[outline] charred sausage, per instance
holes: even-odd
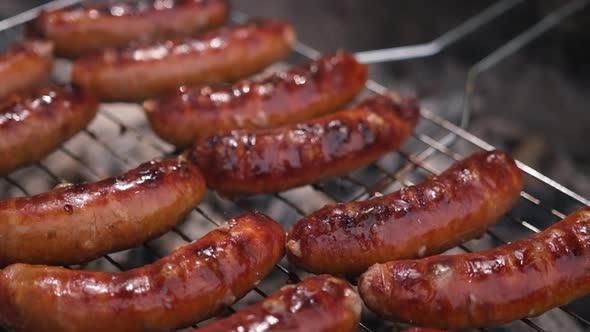
[[[268,192],[274,192],[314,182],[326,177],[341,175],[370,163],[389,151],[398,148],[412,132],[416,124],[418,116],[418,107],[413,99],[392,94],[372,96],[354,108],[320,117],[305,123],[257,131],[237,130],[226,133],[221,133],[199,139],[192,150],[192,158],[203,170],[209,186],[216,190],[229,195]]]
[[[120,176],[92,183],[69,185],[62,185],[50,192],[32,196],[0,200],[0,266],[18,262],[56,265],[82,263],[112,252],[130,248],[141,244],[166,232],[186,216],[199,202],[205,191],[204,181],[197,167],[188,162],[182,156],[159,161],[148,162]]]
[[[501,151],[477,153],[455,164],[439,176],[432,177],[420,184],[403,188],[397,192],[363,201],[357,201],[326,206],[297,222],[289,232],[287,244],[287,254],[290,262],[306,270],[321,273],[354,275],[362,273],[375,263],[383,263],[391,260],[415,258],[439,253],[480,235],[509,209],[518,199],[523,183],[521,171],[510,157]]]
[[[29,24],[28,31],[31,36],[39,36],[51,40],[55,43],[57,56],[76,57],[106,47],[121,47],[132,41],[139,40],[147,41],[178,36],[187,36],[201,30],[218,26],[224,23],[228,15],[229,6],[226,0],[144,0],[135,2],[121,2],[106,6],[88,6],[41,12],[38,17]]]
[[[156,133],[165,140],[178,146],[186,146],[194,143],[196,137],[236,129],[248,129],[271,128],[291,123],[301,122],[340,108],[350,101],[362,89],[367,78],[367,68],[355,60],[353,54],[339,52],[332,55],[328,55],[306,64],[293,67],[289,71],[276,73],[257,80],[244,80],[232,85],[209,85],[191,88],[182,86],[174,95],[144,102],[144,106],[149,122]]]
[[[276,20],[258,20],[242,25],[223,28],[207,33],[199,37],[180,40],[170,40],[119,49],[105,49],[79,59],[74,65],[72,80],[97,92],[100,98],[106,101],[137,101],[172,91],[182,85],[200,84],[223,81],[232,81],[255,73],[272,63],[281,59],[288,54],[295,40],[295,32],[290,24]]]
[[[590,292],[590,207],[580,209],[546,230],[527,239],[520,240],[497,248],[481,252],[448,256],[435,256],[423,259],[394,261],[373,266],[360,277],[359,288],[362,298],[370,309],[386,318],[442,329],[459,329],[492,326],[540,314],[552,308],[563,305]]]
[[[277,331],[306,332],[310,331],[319,332],[340,332],[353,331],[358,326],[362,307],[360,298],[356,292],[346,281],[327,275],[322,275],[309,278],[297,284],[285,286],[279,291],[258,303],[243,310],[229,317],[213,323],[197,330],[199,332],[230,332],[249,331],[266,332]]]
[[[52,86],[44,88],[32,94],[25,94],[13,95],[0,102],[0,157],[0,175],[5,175],[20,167],[22,167],[42,159],[57,148],[62,143],[86,127],[96,114],[98,107],[98,103],[94,95],[85,89],[70,85],[63,86]]]
[[[92,331],[96,332],[127,331],[170,331],[210,317],[243,296],[268,273],[283,255],[284,241],[284,231],[280,225],[268,217],[258,213],[250,213],[232,220],[195,241],[150,265],[120,273],[112,273],[70,270],[58,267],[20,264],[12,265],[0,272],[0,323],[19,331]]]
[[[1,100],[15,93],[28,92],[39,87],[48,80],[51,72],[53,61],[53,46],[50,42],[37,40],[29,40],[16,45],[4,53],[0,54],[0,76],[2,79],[0,86],[0,100]]]

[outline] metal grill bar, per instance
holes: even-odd
[[[369,64],[413,59],[432,56],[437,54],[461,39],[487,24],[524,1],[525,0],[504,0],[494,4],[478,14],[467,20],[455,28],[447,32],[430,42],[421,44],[358,52],[354,55],[363,63]]]
[[[23,24],[33,19],[37,16],[40,11],[45,10],[49,10],[58,9],[67,7],[81,2],[85,0],[55,0],[48,3],[31,9],[6,19],[0,21],[0,31],[7,30]]]
[[[427,110],[422,110],[421,115],[425,119],[448,133],[439,141],[424,133],[415,133],[414,138],[426,145],[426,149],[412,153],[402,150],[397,154],[406,161],[393,172],[376,165],[377,170],[386,176],[369,187],[349,174],[339,179],[362,189],[361,194],[355,196],[353,200],[378,193],[396,180],[400,185],[408,185],[413,183],[405,176],[418,168],[432,173],[436,171],[428,163],[428,159],[436,153],[440,153],[455,160],[461,157],[449,147],[458,138],[468,142],[481,149],[490,150],[494,147],[457,126]],[[431,55],[435,54],[503,14],[523,1],[519,0],[505,0],[495,4],[428,44],[438,50]],[[98,116],[118,125],[121,129],[118,136],[130,136],[138,143],[138,147],[149,147],[165,155],[169,155],[174,150],[145,134],[142,129],[131,126],[104,106]],[[590,206],[590,201],[557,183],[524,164],[519,163],[519,167],[529,175],[578,202]],[[537,32],[537,37],[570,15],[584,7],[589,1],[578,0],[569,3],[560,9],[559,15],[550,14],[553,18],[543,19],[550,25]],[[136,162],[125,156],[120,155],[108,142],[92,131],[87,129],[83,133],[115,159],[130,167]],[[7,20],[0,21],[0,32],[17,26],[33,18],[41,8],[41,6]],[[101,172],[97,170],[81,156],[63,145],[60,150],[90,172],[93,177],[102,177]],[[537,198],[524,191],[520,195],[534,207],[539,207],[561,219],[565,214],[551,207],[545,205]],[[306,210],[283,193],[278,193],[271,196],[274,201],[281,202],[301,216],[306,216]],[[295,51],[308,58],[316,58],[319,52],[302,43],[296,43]],[[57,183],[67,181],[52,171],[43,161],[34,166],[46,173]],[[342,201],[328,191],[323,183],[309,186],[334,202]],[[295,281],[300,279],[296,272],[278,263],[276,268],[290,280]],[[509,214],[507,218],[533,232],[539,232],[538,228]],[[42,7],[49,8],[56,8],[79,2],[82,0],[58,0]],[[25,195],[31,194],[11,175],[4,178],[6,182],[20,190]],[[195,211],[213,225],[219,225],[219,221],[198,206]],[[176,226],[171,232],[187,243],[193,238]],[[369,81],[366,86],[371,92],[383,92],[386,88],[374,81]],[[589,321],[566,308],[560,308],[586,326],[590,326]],[[108,254],[104,259],[120,271],[126,269]],[[249,205],[242,201],[232,201],[222,199],[244,210],[250,209]],[[524,319],[524,324],[537,331],[545,330],[529,319]],[[247,14],[234,12],[232,16],[237,21],[247,20]],[[491,229],[487,234],[500,243],[507,243]],[[149,244],[143,246],[154,257],[161,257]],[[268,294],[257,286],[253,291],[264,298]],[[518,50],[531,40],[521,40]],[[370,331],[366,324],[361,324],[361,330]],[[461,250],[471,251],[466,245],[460,245]],[[235,308],[229,307],[229,312],[235,312]],[[499,55],[508,56],[510,52],[504,55],[504,51]]]
[[[467,77],[465,89],[466,93],[465,97],[464,110],[462,114],[462,127],[467,127],[472,108],[472,101],[476,86],[476,81],[480,74],[491,68],[506,58],[515,53],[542,35],[556,26],[565,19],[585,8],[590,2],[587,0],[576,0],[568,3],[548,15],[542,20],[484,58],[474,65],[470,70]]]

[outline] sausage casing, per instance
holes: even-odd
[[[418,108],[414,100],[393,94],[372,96],[354,108],[320,117],[301,124],[297,124],[276,128],[255,131],[237,130],[226,133],[221,133],[198,139],[192,150],[192,157],[204,172],[208,185],[216,190],[229,195],[279,191],[314,182],[326,177],[341,175],[370,163],[389,151],[398,148],[412,132],[417,122]]]
[[[546,230],[531,237],[483,252],[446,256],[436,256],[415,260],[403,260],[374,265],[360,277],[359,290],[364,301],[369,308],[385,318],[414,323],[423,326],[452,330],[497,325],[515,320],[538,315],[550,309],[567,303],[590,292],[590,207],[580,209]]]
[[[267,19],[251,21],[243,25],[221,28],[194,38],[170,40],[119,49],[108,48],[81,58],[74,64],[72,80],[95,91],[103,101],[136,101],[173,91],[180,86],[225,81],[233,81],[255,73],[272,63],[281,59],[289,53],[295,40],[295,32],[290,24],[276,20]]]
[[[228,14],[229,6],[226,0],[176,0],[172,1],[154,0],[143,0],[135,2],[121,2],[105,6],[88,6],[41,12],[37,18],[28,26],[29,34],[43,37],[53,41],[56,47],[56,54],[60,56],[75,57],[106,47],[120,47],[136,40],[146,41],[177,36],[187,36],[204,29],[218,26],[224,23]]]
[[[364,201],[357,201],[327,206],[305,217],[296,223],[289,233],[287,241],[287,254],[290,261],[303,269],[317,273],[327,273],[352,275],[362,273],[375,263],[383,263],[391,260],[415,258],[442,252],[481,234],[513,205],[518,198],[523,185],[522,174],[514,161],[506,153],[495,151],[477,153],[455,164],[439,176],[431,177],[421,184],[405,187],[396,192]]]
[[[120,273],[111,273],[70,270],[58,267],[20,264],[11,265],[0,272],[0,323],[17,331],[108,331],[170,331],[210,317],[243,296],[272,269],[284,253],[284,231],[278,223],[259,213],[250,213],[239,217],[210,232],[200,239],[177,250],[170,255],[146,266]]]
[[[327,275],[323,275],[309,278],[297,284],[285,286],[278,291],[262,301],[226,318],[210,324],[195,331],[204,332],[228,332],[251,331],[267,332],[276,331],[305,332],[311,331],[318,332],[340,332],[353,331],[358,326],[362,307],[360,298],[356,292],[346,281]]]
[[[38,40],[30,40],[18,44],[0,55],[0,76],[2,79],[0,86],[0,100],[1,100],[15,93],[27,92],[40,86],[48,80],[50,75],[53,62],[53,46],[50,42]]]
[[[325,56],[309,63],[293,67],[289,71],[276,73],[257,80],[244,80],[232,85],[209,85],[191,88],[183,87],[174,95],[144,102],[144,109],[154,131],[163,139],[178,146],[186,146],[194,143],[196,137],[237,129],[249,129],[272,128],[291,123],[301,122],[337,109],[352,100],[363,87],[367,78],[367,67],[356,60],[353,55],[345,52],[340,52]]]
[[[162,234],[174,226],[188,214],[200,201],[205,191],[205,183],[197,167],[186,161],[183,156],[158,161],[148,162],[120,176],[93,183],[60,186],[50,192],[30,197],[24,197],[0,200],[0,267],[19,262],[25,263],[58,265],[82,263],[112,252],[134,247]]]
[[[33,94],[24,94],[14,95],[0,102],[0,161],[0,175],[5,175],[20,167],[25,166],[42,159],[57,148],[62,143],[83,129],[94,117],[98,108],[98,103],[94,95],[87,90],[73,85],[51,86],[42,89]]]

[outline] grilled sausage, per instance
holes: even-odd
[[[260,213],[250,213],[232,220],[201,238],[150,265],[120,273],[112,273],[70,270],[58,267],[18,264],[12,265],[0,272],[0,323],[19,331],[91,331],[96,332],[127,331],[170,331],[210,317],[243,296],[268,273],[283,255],[284,241],[284,231],[278,223]]]
[[[186,161],[184,156],[146,163],[121,176],[107,179],[94,183],[70,185],[62,185],[50,192],[34,196],[0,200],[0,265],[5,266],[9,264],[19,262],[56,265],[82,263],[109,253],[137,246],[166,232],[186,216],[199,202],[205,192],[205,183],[197,167]]]
[[[210,85],[191,88],[181,87],[176,94],[161,99],[145,101],[144,106],[148,120],[156,133],[165,140],[178,146],[186,146],[192,144],[197,136],[206,136],[218,132],[242,129],[272,128],[291,123],[301,122],[337,109],[350,101],[362,89],[367,78],[367,68],[356,60],[352,54],[339,52],[302,65],[296,66],[285,72],[279,72],[258,80],[245,80],[233,85]]]
[[[20,167],[22,167],[42,159],[56,149],[64,142],[84,128],[94,117],[99,107],[95,96],[88,91],[76,86],[66,85],[46,87],[33,94],[27,94],[13,95],[0,102],[0,157],[0,175],[5,175]]]
[[[358,326],[362,307],[360,298],[356,292],[346,281],[327,275],[323,275],[309,278],[295,285],[288,285],[269,297],[231,316],[196,330],[200,332],[230,332],[249,331],[266,332],[277,331],[306,332],[310,331],[319,332],[341,332],[352,331]]]
[[[274,20],[259,20],[236,26],[218,29],[196,38],[180,40],[171,40],[120,49],[105,49],[79,59],[73,66],[73,81],[93,89],[104,101],[137,101],[172,91],[184,84],[190,85],[223,81],[232,81],[255,73],[272,63],[281,59],[288,54],[295,40],[295,33],[292,26],[285,22]]]
[[[220,192],[230,195],[279,191],[317,181],[323,178],[343,174],[374,161],[388,151],[398,148],[411,133],[416,124],[418,116],[418,108],[414,100],[392,94],[372,96],[354,108],[328,115],[300,124],[251,132],[244,130],[221,133],[199,139],[192,150],[192,158],[203,170],[209,186]]]
[[[29,35],[38,36],[52,40],[55,44],[57,55],[68,57],[76,57],[106,47],[120,47],[136,40],[142,40],[147,41],[178,36],[187,36],[204,29],[218,26],[224,23],[228,15],[229,6],[225,0],[144,0],[136,2],[121,2],[107,6],[89,6],[63,9],[40,13],[38,17],[28,25]]]
[[[567,303],[590,292],[590,207],[580,209],[546,230],[527,239],[520,240],[497,248],[481,252],[448,256],[437,256],[416,260],[403,260],[374,265],[360,278],[359,287],[362,297],[369,308],[385,318],[414,323],[419,325],[445,329],[458,329],[496,325],[540,314],[550,309]]]
[[[421,257],[442,252],[481,234],[516,203],[523,185],[522,173],[510,156],[501,152],[481,152],[473,155],[455,164],[439,176],[432,177],[420,184],[403,188],[397,192],[363,201],[329,205],[298,221],[289,232],[287,243],[287,254],[290,262],[306,270],[321,273],[354,275],[364,272],[373,264],[395,260]]]
[[[37,40],[29,40],[16,45],[4,53],[0,54],[0,76],[2,79],[0,86],[0,100],[1,100],[15,93],[26,92],[40,86],[47,81],[51,72],[53,61],[53,46],[50,42]]]

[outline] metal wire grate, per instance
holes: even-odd
[[[279,221],[286,229],[297,220],[326,204],[365,199],[377,194],[385,194],[423,180],[426,176],[440,172],[464,155],[481,149],[490,150],[494,147],[455,124],[427,110],[422,110],[420,126],[400,151],[388,154],[374,164],[341,177],[271,195],[261,195],[233,200],[208,192],[202,203],[190,214],[187,220],[160,238],[147,243],[142,247],[111,254],[87,264],[67,268],[100,270],[117,272],[144,265],[201,236],[227,219],[250,209],[258,209]],[[63,182],[93,181],[120,173],[150,159],[175,153],[174,148],[160,140],[150,131],[138,104],[102,104],[99,114],[90,126],[41,162],[0,179],[0,197],[37,194]],[[525,172],[528,184],[542,185],[545,190],[553,192],[568,202],[564,211],[555,208],[528,192],[526,188],[516,206],[481,238],[469,241],[448,252],[455,253],[488,249],[538,232],[579,207],[590,204],[589,200],[575,193],[524,164],[519,162],[519,166]],[[357,53],[360,60],[368,63],[403,60],[435,55],[525,1],[521,0],[501,0],[430,43]],[[470,99],[476,87],[477,76],[511,55],[571,15],[583,9],[590,0],[574,0],[565,4],[473,66],[466,82],[466,101],[461,125],[466,126],[470,115]],[[590,330],[590,312],[582,309],[589,298],[584,298],[570,305],[552,310],[538,317],[526,319],[495,328],[479,329],[483,331],[583,331]],[[284,258],[268,276],[250,293],[227,310],[224,315],[237,311],[275,291],[286,282],[294,282],[309,275],[291,266]],[[18,37],[22,29],[21,25],[36,16],[37,8],[0,22],[0,45],[6,46]],[[359,331],[392,331],[393,323],[383,322],[365,309]],[[292,59],[297,61],[318,56],[319,52],[299,42],[294,49],[299,54]],[[67,75],[69,63],[59,60],[55,74],[58,81]],[[368,81],[364,94],[384,91],[385,87],[374,81]],[[74,4],[82,0],[58,0],[46,5],[53,8]],[[233,19],[239,21],[248,18],[245,14],[234,12]]]

